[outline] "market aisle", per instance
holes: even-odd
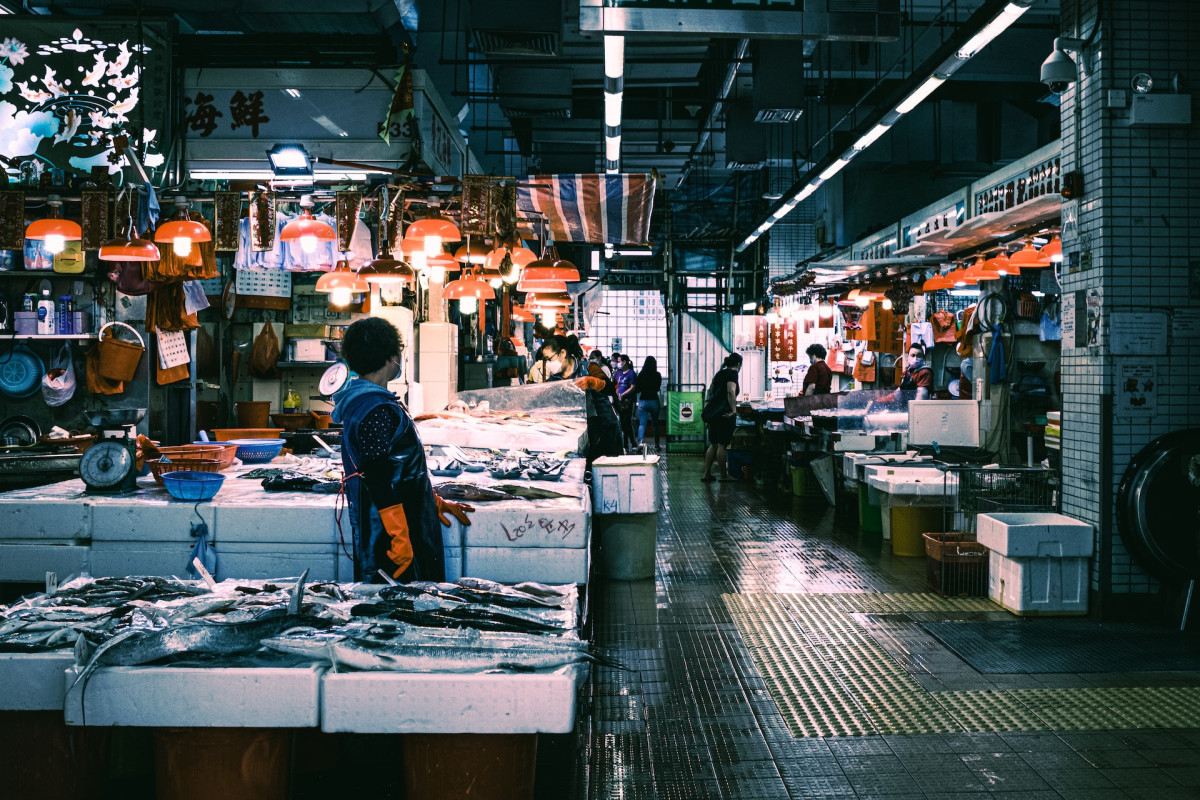
[[[738,483],[699,483],[699,458],[675,455],[664,461],[656,580],[595,583],[592,588],[594,639],[599,646],[632,669],[596,668],[591,686],[582,693],[576,735],[541,738],[539,797],[612,798],[949,798],[997,790],[1013,798],[1200,797],[1200,728],[1187,701],[1150,702],[1143,723],[1157,730],[1061,730],[1044,708],[1066,708],[1085,719],[1074,727],[1103,728],[1113,711],[1096,700],[1110,687],[1199,687],[1197,673],[980,674],[919,626],[935,620],[1002,621],[1012,618],[981,600],[924,606],[910,594],[924,591],[924,560],[892,558],[878,541],[859,541],[854,520],[841,521],[823,502],[799,502]],[[766,642],[755,659],[732,615],[731,606],[747,631],[762,630]],[[1045,705],[1040,717],[1016,699],[1031,695]],[[1000,698],[1005,702],[979,708],[978,697]],[[787,717],[780,713],[771,690],[784,697]],[[828,596],[858,593],[852,604]],[[1090,703],[1078,703],[1080,691],[1092,691]],[[963,719],[974,720],[974,732],[964,732]],[[798,644],[787,656],[788,635]],[[777,620],[761,616],[776,607]]]

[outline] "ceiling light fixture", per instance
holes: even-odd
[[[191,252],[193,244],[212,241],[211,231],[202,223],[190,219],[189,210],[189,200],[180,194],[175,199],[175,217],[156,228],[154,240],[160,243],[171,243],[174,254],[180,257],[187,257]]]
[[[330,294],[329,304],[340,307],[347,305],[352,301],[352,294],[370,292],[370,284],[351,269],[348,261],[343,259],[337,262],[333,270],[322,275],[318,280],[315,287],[315,291]]]
[[[145,262],[158,261],[161,257],[159,249],[153,242],[140,238],[132,217],[129,217],[118,236],[103,243],[99,251],[98,258],[103,261],[122,261]]]
[[[311,195],[303,195],[300,200],[301,213],[298,218],[291,220],[285,225],[280,234],[280,240],[284,242],[297,242],[304,253],[311,254],[315,252],[320,242],[332,242],[336,240],[336,231],[328,224],[314,218],[311,212],[314,203]]]
[[[303,145],[292,143],[274,145],[267,153],[275,177],[313,177],[312,161]]]
[[[1043,247],[1039,253],[1039,263],[1043,266],[1047,266],[1054,263],[1061,263],[1063,259],[1061,238],[1057,235],[1054,235],[1050,242]]]
[[[79,241],[83,238],[81,224],[59,217],[59,210],[63,203],[60,196],[52,194],[48,196],[46,203],[49,208],[49,216],[35,221],[25,229],[25,238],[44,241],[45,251],[54,255],[64,252],[66,241]]]
[[[1039,262],[1039,251],[1033,246],[1032,241],[1027,240],[1022,249],[1014,253],[1009,256],[1009,265],[1017,269],[1036,268],[1047,266]]]

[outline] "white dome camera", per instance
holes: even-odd
[[[1082,50],[1083,40],[1061,37],[1055,39],[1054,48],[1051,55],[1041,64],[1040,79],[1054,94],[1062,94],[1077,80],[1077,65],[1073,58],[1069,55],[1068,51],[1078,52]]]

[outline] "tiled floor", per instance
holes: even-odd
[[[631,669],[597,668],[581,696],[576,734],[541,738],[537,795],[546,798],[877,798],[881,800],[980,798],[995,792],[1010,800],[1104,800],[1108,798],[1200,798],[1200,728],[1157,727],[1170,720],[1170,702],[1145,702],[1142,695],[1121,719],[1135,719],[1147,727],[1067,730],[1062,719],[1106,719],[1101,708],[1088,718],[1088,703],[1062,705],[1063,693],[1030,694],[1031,690],[1143,687],[1200,687],[1197,673],[980,674],[943,647],[917,624],[930,619],[1012,619],[1005,611],[880,609],[847,612],[820,629],[818,647],[842,654],[848,664],[861,657],[851,638],[867,643],[870,659],[895,659],[888,667],[910,694],[943,699],[957,720],[968,719],[975,730],[917,734],[885,732],[909,729],[902,695],[827,658],[822,670],[763,675],[728,609],[754,602],[784,604],[772,595],[924,592],[924,562],[917,559],[894,559],[878,541],[861,541],[853,518],[842,519],[829,507],[738,484],[700,484],[698,458],[673,455],[663,462],[664,510],[660,513],[656,579],[633,582],[596,581],[591,588],[594,642]],[[852,715],[858,736],[794,736],[794,711],[784,718],[770,692],[789,680],[799,708],[815,720],[845,721],[848,702],[887,713]],[[1006,717],[1005,703],[1013,695],[1026,700]],[[1093,691],[1111,705],[1118,694]],[[767,652],[788,667],[791,659]]]

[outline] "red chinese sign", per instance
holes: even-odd
[[[755,348],[765,348],[768,343],[768,324],[764,316],[755,316]]]
[[[793,362],[797,360],[797,324],[795,320],[785,320],[770,326],[769,343],[769,356],[772,361],[782,361]]]

